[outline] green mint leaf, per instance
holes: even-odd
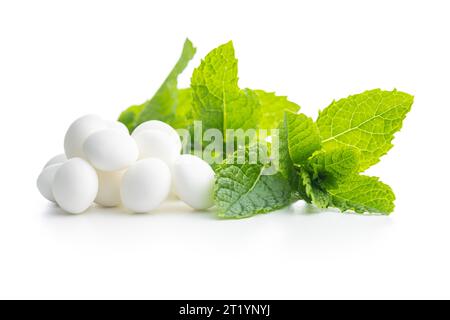
[[[136,122],[139,115],[142,111],[144,107],[144,105],[133,105],[121,113],[118,119],[118,121],[122,122],[125,126],[126,125],[130,133],[133,131],[136,126]]]
[[[193,123],[192,114],[192,92],[190,88],[186,88],[184,89],[178,89],[178,99],[175,116],[169,123],[171,126],[177,129],[180,128],[187,128]]]
[[[265,166],[259,163],[251,164],[247,162],[242,164],[226,162],[216,168],[216,178],[214,195],[219,217],[226,218],[246,218],[258,214],[270,212],[285,207],[291,203],[292,190],[287,180],[279,173],[272,175],[263,175]],[[233,156],[235,163],[237,158],[237,152]]]
[[[291,159],[295,165],[301,165],[305,164],[307,160],[313,153],[321,148],[321,139],[318,128],[312,119],[303,114],[295,114],[290,112],[286,112],[286,122],[288,139],[288,148]]]
[[[133,106],[124,111],[120,116],[119,121],[123,122],[131,131],[137,126],[142,123],[149,120],[158,120],[163,121],[177,128],[183,128],[189,119],[185,117],[189,114],[186,110],[190,109],[190,89],[178,89],[178,77],[184,70],[189,62],[195,54],[196,50],[190,40],[186,39],[181,55],[178,61],[154,96],[149,100],[141,105],[137,106]]]
[[[312,203],[319,208],[327,208],[330,203],[330,196],[326,190],[315,180],[314,181],[307,171],[301,169],[299,175],[300,178],[298,187],[299,191],[300,197],[308,203]]]
[[[227,129],[253,129],[257,128],[259,113],[258,109],[260,105],[258,97],[254,91],[248,89],[242,90],[238,87],[238,74],[237,61],[232,42],[229,42],[211,51],[194,71],[191,80],[191,85],[193,96],[193,107],[194,119],[202,121],[203,129],[208,129],[213,128],[221,130],[225,134]]]
[[[388,215],[393,212],[394,208],[395,195],[389,186],[379,181],[378,177],[372,177],[361,175],[354,175],[339,183],[337,186],[328,186],[327,191],[330,196],[330,206],[340,209],[342,212],[350,210],[359,213],[378,213]]]
[[[361,152],[359,172],[364,171],[379,161],[380,157],[387,153],[392,147],[392,141],[396,132],[401,129],[403,121],[407,114],[410,110],[413,102],[413,96],[396,90],[392,91],[384,91],[376,89],[342,99],[334,102],[320,113],[317,123],[323,140],[322,142],[325,149],[329,150],[344,146],[356,147]]]
[[[284,118],[285,111],[296,113],[300,110],[300,106],[290,101],[284,96],[278,96],[274,93],[266,92],[262,90],[254,90],[259,99],[260,103],[260,110],[259,108],[260,118],[258,127],[262,129],[269,129],[278,128],[280,124]]]
[[[356,149],[352,147],[341,147],[333,150],[322,150],[315,153],[308,161],[308,167],[314,175],[314,178],[319,178],[322,180],[343,180],[349,176],[357,173],[359,168],[359,162],[360,152]]]
[[[180,91],[177,87],[178,83],[178,77],[184,70],[189,62],[195,54],[196,50],[190,40],[186,39],[180,58],[166,79],[150,101],[144,102],[144,108],[137,120],[137,125],[148,120],[158,120],[163,121],[169,124],[172,124],[177,114],[177,109],[179,102]]]
[[[307,163],[307,159],[319,149],[321,139],[318,134],[318,130],[311,119],[302,114],[295,114],[291,112],[285,112],[284,119],[279,127],[278,136],[273,141],[279,145],[275,146],[278,150],[278,170],[283,177],[288,180],[292,188],[296,190],[302,185],[298,171]],[[302,199],[308,200],[312,201],[310,196],[301,191],[305,188],[300,188],[299,192]]]

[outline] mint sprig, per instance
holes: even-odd
[[[294,126],[289,118],[304,118],[287,113],[286,118],[287,136],[291,160],[300,177],[299,190],[300,198],[321,208],[335,207],[343,211],[353,211],[359,213],[375,213],[388,215],[393,212],[395,196],[391,188],[374,177],[370,177],[357,174],[364,171],[377,162],[391,148],[394,135],[401,127],[404,119],[411,108],[413,101],[413,97],[405,93],[397,91],[384,91],[377,89],[334,102],[321,112],[317,121],[318,134],[308,129],[299,130],[300,123]],[[298,136],[305,132],[311,132],[301,140]],[[320,147],[316,140],[319,134],[321,140]],[[313,141],[305,146],[299,147],[309,140]],[[312,150],[316,151],[306,159],[305,158]]]
[[[375,89],[334,101],[320,112],[317,121],[303,114],[299,114],[300,107],[285,97],[261,90],[243,89],[238,86],[238,65],[233,44],[229,42],[211,51],[193,72],[190,89],[178,89],[176,80],[196,52],[190,40],[186,40],[180,59],[153,98],[141,105],[133,106],[124,111],[119,118],[131,131],[142,122],[149,120],[161,120],[177,128],[191,129],[194,120],[201,121],[204,129],[218,129],[226,137],[226,129],[238,129],[279,128],[277,140],[278,148],[277,171],[272,175],[263,175],[265,167],[262,163],[248,163],[238,164],[226,162],[213,168],[216,172],[215,199],[218,216],[225,218],[243,218],[280,209],[298,200],[303,200],[320,208],[335,207],[345,212],[388,214],[393,213],[395,196],[391,188],[376,178],[360,174],[379,161],[393,146],[394,135],[401,129],[403,122],[413,103],[414,97],[398,90],[388,91]]]

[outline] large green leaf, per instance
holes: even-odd
[[[238,72],[234,49],[232,42],[229,42],[211,51],[194,71],[191,81],[191,85],[193,96],[193,107],[194,119],[202,121],[202,125],[205,130],[213,128],[218,129],[225,135],[227,129],[256,129],[258,124],[260,103],[258,97],[254,91],[247,89],[241,90],[238,85]]]
[[[232,161],[228,160],[216,168],[216,179],[214,195],[219,217],[227,218],[243,218],[280,209],[290,204],[292,200],[292,191],[288,181],[278,172],[272,175],[264,175],[265,166],[259,162],[253,164],[246,161],[242,164],[237,163],[238,157],[237,152],[232,156]]]
[[[387,153],[392,147],[392,142],[394,135],[402,126],[403,121],[407,114],[410,110],[413,102],[413,96],[396,90],[392,91],[384,91],[376,89],[342,99],[334,102],[320,113],[317,123],[321,135],[323,139],[322,143],[325,149],[329,150],[344,146],[350,146],[358,149],[361,154],[359,171],[362,172],[380,160],[380,157]]]

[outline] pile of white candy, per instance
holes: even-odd
[[[66,133],[64,141],[65,154],[58,155],[49,160],[37,180],[38,189],[45,198],[56,203],[65,211],[76,214],[86,211],[94,202],[102,206],[113,207],[121,205],[134,212],[148,212],[158,207],[172,192],[192,208],[199,209],[206,209],[213,206],[214,173],[209,164],[197,157],[190,155],[181,155],[181,142],[178,133],[170,126],[163,122],[154,120],[142,123],[130,135],[127,128],[121,122],[107,121],[96,115],[86,115],[73,122]]]

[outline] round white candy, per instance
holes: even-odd
[[[128,209],[134,212],[142,213],[150,211],[156,208],[168,197],[171,184],[171,175],[168,166],[161,160],[153,158],[147,158],[149,159],[140,160],[131,166],[124,174],[122,178],[121,189],[121,196],[122,204]]]
[[[136,143],[130,135],[116,129],[106,129],[95,132],[88,137],[85,142],[83,148],[84,153],[87,159],[96,169],[104,171],[114,171],[123,170],[137,160],[139,153]]]
[[[52,186],[55,174],[60,167],[61,167],[62,163],[55,163],[57,164],[52,164],[44,168],[37,180],[37,186],[39,190],[43,197],[50,201],[55,202],[55,198],[54,198],[52,190]]]
[[[199,210],[206,209],[213,206],[213,198],[214,180],[215,174],[209,164],[200,158],[192,155],[186,154],[179,157],[175,163],[172,170],[175,189],[177,195],[180,199],[193,208]]]
[[[86,115],[78,119],[73,122],[66,133],[64,140],[64,147],[67,158],[71,158],[78,157],[85,158],[83,151],[83,145],[87,137],[96,131],[101,130],[107,128],[105,121],[96,115]]]
[[[80,158],[73,158],[61,165],[54,177],[52,189],[55,200],[62,209],[68,212],[76,214],[83,212],[89,208],[96,197],[98,189],[98,178],[95,169],[86,161]]]
[[[127,127],[122,122],[109,120],[104,120],[108,128],[115,129],[117,129],[127,134],[129,134],[129,131]]]
[[[182,147],[182,145],[179,134],[177,132],[174,128],[167,124],[161,121],[157,120],[152,120],[144,122],[134,129],[133,133],[131,134],[134,136],[144,131],[149,130],[154,130],[164,132],[170,135],[171,139],[176,146],[177,147],[177,151],[180,152]]]
[[[55,164],[62,163],[68,160],[65,154],[59,154],[53,157],[44,165],[44,169],[49,166]]]
[[[138,146],[139,152],[139,159],[152,158],[157,158],[163,161],[170,167],[171,167],[176,159],[180,154],[180,150],[177,144],[171,139],[170,135],[166,133],[161,131],[151,130],[146,130],[134,135],[134,138]]]
[[[97,196],[95,199],[95,203],[105,207],[113,207],[117,206],[121,203],[120,190],[121,181],[124,171],[105,172],[101,171],[97,171],[99,183],[98,191]]]

